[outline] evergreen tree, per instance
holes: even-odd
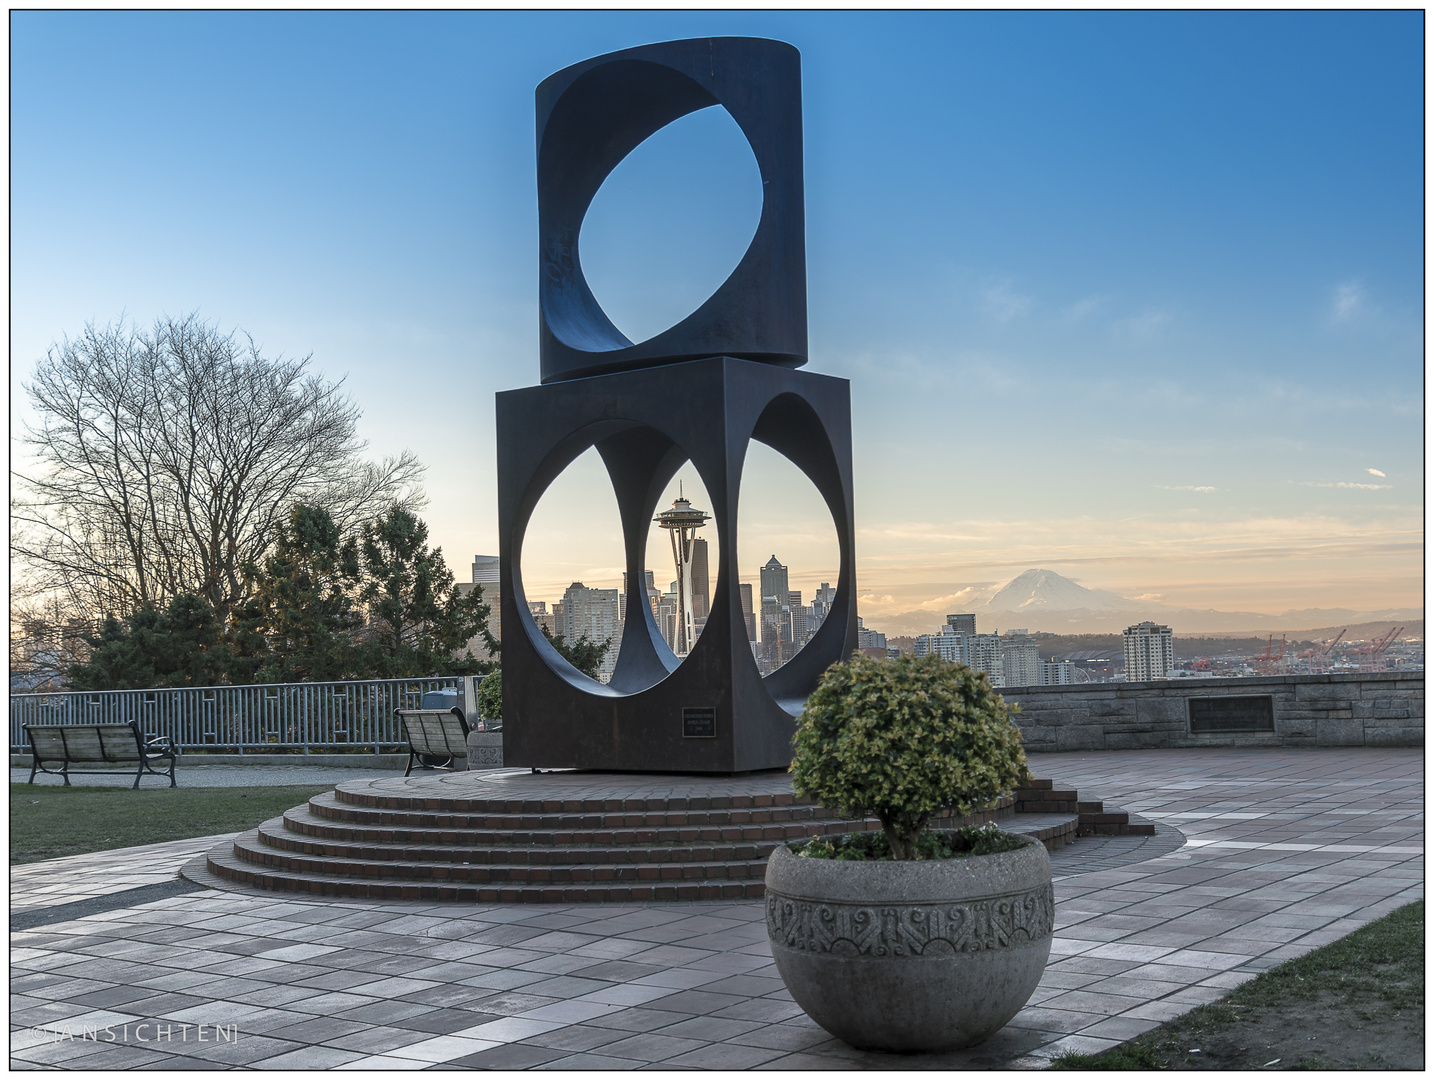
[[[264,559],[262,571],[250,567],[253,597],[239,612],[235,628],[237,665],[253,665],[253,682],[335,681],[353,677],[360,662],[352,635],[364,622],[354,603],[361,576],[356,540],[345,540],[329,513],[321,508],[300,504],[292,508],[287,522],[279,525],[270,554]]]
[[[428,527],[412,513],[396,505],[383,518],[365,526],[359,547],[363,580],[360,597],[367,606],[369,618],[363,646],[364,666],[369,677],[388,678],[487,673],[496,665],[475,659],[470,651],[459,660],[453,656],[479,633],[495,656],[499,647],[486,626],[491,607],[483,602],[481,586],[465,596],[459,592],[439,550],[427,548]]]
[[[224,628],[207,600],[190,592],[175,595],[163,609],[144,603],[123,620],[107,615],[99,634],[85,639],[90,649],[87,661],[69,666],[68,673],[71,687],[80,690],[123,690],[217,685],[224,681],[232,658],[231,646],[224,640]]]
[[[604,657],[611,646],[611,637],[601,642],[593,642],[584,634],[572,645],[567,644],[563,635],[554,635],[548,631],[547,626],[540,625],[541,630],[561,656],[574,666],[581,673],[595,679]]]

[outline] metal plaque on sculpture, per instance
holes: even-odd
[[[712,708],[701,708],[683,707],[682,712],[683,738],[716,738],[716,710]]]
[[[1193,697],[1188,700],[1190,733],[1221,732],[1274,732],[1273,698],[1269,695],[1242,695],[1223,697]]]

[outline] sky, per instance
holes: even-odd
[[[494,393],[538,382],[534,87],[550,73],[596,54],[671,38],[744,34],[788,40],[802,52],[810,370],[852,381],[858,584],[869,627],[970,585],[1000,584],[1036,566],[1096,588],[1186,607],[1278,613],[1289,609],[1423,606],[1423,12],[27,12],[10,17],[12,435],[28,416],[22,385],[47,347],[93,323],[196,313],[346,384],[375,457],[410,448],[427,464],[425,521],[461,581],[474,554],[497,552]],[[582,231],[583,266],[604,309],[634,338],[661,331],[698,306],[742,256],[761,205],[757,166],[732,120],[715,108],[683,118],[636,149],[600,191]],[[599,469],[584,458],[556,481],[537,510],[522,556],[528,597],[556,599],[569,581],[614,588],[621,572],[615,505]],[[746,580],[774,553],[805,591],[835,572],[835,533],[811,486],[783,457],[753,448],[739,506],[738,567]],[[688,466],[683,492],[705,494]]]

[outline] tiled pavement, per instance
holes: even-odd
[[[1221,994],[1263,969],[1329,941],[1423,894],[1421,750],[1187,750],[1041,755],[1031,762],[1038,774],[1161,824],[1156,838],[1083,839],[1055,856],[1057,927],[1050,966],[1030,1003],[1004,1030],[974,1050],[935,1055],[894,1056],[858,1051],[830,1038],[790,1001],[769,959],[761,901],[616,905],[468,905],[312,900],[205,890],[12,934],[12,1068],[604,1068],[907,1069],[1036,1067],[1062,1048],[1102,1049]],[[35,892],[84,869],[73,860],[57,860],[14,877],[12,898],[62,903],[67,895]],[[1189,841],[1172,851],[1173,826]]]
[[[224,834],[213,837],[203,837],[60,858],[10,867],[11,894],[10,909],[12,914],[60,905],[126,891],[174,880],[179,866],[212,847],[220,840],[238,834]]]

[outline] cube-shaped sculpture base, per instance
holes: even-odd
[[[654,368],[537,386],[497,395],[505,765],[511,766],[663,772],[729,773],[784,768],[791,762],[794,719],[826,667],[855,650],[856,636],[849,383],[844,380],[725,356]],[[520,557],[529,520],[544,491],[575,457],[595,446],[606,464],[620,510],[628,578],[627,615],[616,670],[606,686],[581,674],[559,655],[534,623],[523,588]],[[753,438],[784,454],[812,481],[832,514],[840,555],[835,599],[821,628],[792,660],[764,679],[749,646],[738,590],[736,514],[747,447]],[[690,654],[679,662],[659,632],[647,602],[644,576],[646,546],[658,500],[677,469],[690,459],[711,497],[713,520],[703,533],[718,540],[719,558],[706,625]]]

